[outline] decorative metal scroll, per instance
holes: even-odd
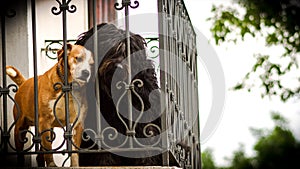
[[[128,145],[127,149],[128,148],[137,148],[133,145],[137,145],[140,147],[154,147],[158,145],[160,141],[160,139],[154,142],[149,145],[146,145],[141,142],[135,137],[137,124],[140,123],[140,119],[144,116],[144,104],[143,100],[139,94],[135,90],[135,86],[139,88],[143,87],[144,83],[141,79],[132,80],[131,53],[130,48],[130,44],[129,17],[129,7],[134,9],[139,6],[139,2],[134,0],[133,5],[130,0],[123,0],[121,4],[115,2],[115,10],[124,10],[125,14],[125,25],[126,37],[127,55],[126,59],[128,63],[128,82],[123,81],[119,81],[116,85],[117,90],[122,90],[120,98],[118,99],[116,103],[117,115],[119,119],[122,123],[126,130],[126,136],[124,140],[116,147],[120,148],[124,146],[124,145]],[[132,100],[132,97],[137,97],[140,105],[141,105],[141,109],[138,116],[134,120]],[[148,128],[153,127],[161,134],[160,126],[150,123],[144,126],[143,133],[146,138],[154,137],[153,133],[147,133]],[[122,116],[120,111],[121,103],[124,99],[128,101],[128,105],[126,119]],[[110,127],[103,130],[104,131],[110,129],[116,133],[116,130]],[[105,146],[111,148],[109,145],[104,143]],[[112,140],[117,137],[113,137],[109,139]]]
[[[145,37],[146,42],[149,49],[149,55],[148,57],[154,60],[155,58],[156,60],[159,56],[159,38],[155,37],[154,38],[150,37]]]
[[[45,40],[45,48],[43,48],[42,47],[41,52],[45,52],[46,57],[47,57],[54,60],[57,59],[57,52],[60,48],[61,50],[63,46],[63,40]],[[73,43],[71,44],[75,43],[76,40],[67,40],[67,43]]]

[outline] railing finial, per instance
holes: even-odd
[[[66,3],[65,0],[62,1],[64,2],[60,2],[59,0],[55,0],[58,2],[59,6],[59,11],[57,7],[52,7],[51,11],[54,15],[58,15],[63,11],[67,11],[71,13],[74,13],[77,9],[75,5],[68,6],[70,5],[68,4],[72,1],[70,0],[68,0]]]
[[[134,5],[131,4],[131,0],[122,0],[122,4],[120,7],[120,5],[117,1],[114,5],[115,9],[117,10],[121,10],[126,6],[128,6],[134,9],[138,7],[139,6],[139,2],[136,0],[132,3],[134,3]]]

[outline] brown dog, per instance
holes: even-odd
[[[57,98],[64,92],[60,89],[55,91],[54,87],[57,82],[64,83],[64,66],[63,51],[62,49],[58,51],[58,62],[50,69],[42,75],[38,76],[38,113],[39,132],[41,136],[41,147],[45,150],[52,150],[51,138],[53,137],[52,127],[63,127],[66,125],[65,112],[65,97]],[[7,75],[19,86],[19,90],[15,93],[15,99],[16,103],[13,110],[15,122],[14,138],[17,151],[22,151],[24,147],[24,140],[26,136],[26,132],[30,126],[34,126],[35,113],[34,112],[34,79],[32,78],[26,80],[22,74],[15,68],[11,66],[7,66],[6,69]],[[67,44],[68,66],[68,83],[74,82],[80,86],[78,87],[85,87],[91,76],[92,66],[94,62],[91,52],[82,46]],[[70,123],[73,123],[73,131],[72,142],[78,147],[80,146],[84,120],[87,110],[87,105],[85,89],[81,88],[80,90],[72,90],[69,94],[69,119]],[[44,154],[44,158],[47,166],[56,166],[54,162],[52,154]],[[78,166],[78,155],[73,153],[71,159],[71,166]],[[21,163],[24,163],[24,156],[18,157],[18,159]],[[55,86],[59,88],[63,86]]]

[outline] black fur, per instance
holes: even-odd
[[[117,115],[116,104],[124,92],[124,87],[120,90],[115,88],[116,84],[121,81],[127,82],[129,69],[127,55],[126,32],[112,24],[103,23],[97,26],[98,44],[97,48],[98,52],[96,56],[98,59],[96,74],[98,77],[100,101],[100,109],[102,117],[101,122],[103,124],[102,129],[106,127],[110,126],[116,129],[119,134],[126,136],[126,129],[124,125]],[[146,43],[144,38],[137,34],[130,33],[130,41],[132,81],[139,78],[143,83],[143,87],[134,86],[134,89],[142,99],[144,104],[144,114],[139,123],[137,124],[135,137],[140,138],[145,138],[143,131],[146,125],[150,123],[157,125],[161,128],[160,120],[160,96],[158,83],[153,62],[147,58],[146,51]],[[81,153],[79,156],[80,166],[111,166],[161,165],[161,155],[150,156],[150,152],[146,150],[139,155],[149,154],[149,157],[145,158],[130,159],[119,154],[109,153]],[[96,130],[96,112],[95,81],[88,84],[88,96],[89,109],[85,124],[86,128],[90,128]],[[82,45],[93,52],[94,50],[94,36],[93,29],[91,29],[81,34],[75,44]],[[133,119],[135,119],[141,114],[142,104],[138,97],[132,91]],[[126,116],[128,101],[126,95],[120,104],[122,118],[128,125],[128,121]],[[98,149],[98,147],[92,139],[88,141],[83,140],[81,147],[86,148]],[[153,126],[145,128],[148,134],[152,132],[155,135],[159,135],[159,129]],[[149,146],[158,140],[154,136],[153,139],[147,139],[141,142]],[[125,137],[121,137],[114,142],[109,142],[111,146],[118,145]],[[84,135],[93,135],[86,131]],[[139,158],[138,152],[133,152],[136,153]],[[133,146],[139,147],[137,144]]]

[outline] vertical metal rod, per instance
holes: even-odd
[[[6,43],[5,38],[6,40],[5,21],[5,11],[1,11],[1,26],[2,44],[2,69],[3,89],[5,89],[7,88],[6,71]],[[3,129],[4,135],[7,135],[7,95],[5,94],[3,94]],[[7,152],[8,147],[7,146],[7,142],[6,137],[3,142],[4,146],[4,152]]]
[[[133,119],[132,114],[132,101],[131,84],[132,86],[131,81],[132,77],[131,76],[131,57],[130,44],[130,40],[129,23],[129,5],[125,5],[125,25],[126,35],[127,51],[128,67],[129,65],[128,74],[128,82],[129,88],[127,92],[128,94],[128,102],[129,124],[129,129],[132,130],[133,122],[132,124]],[[132,138],[131,136],[129,139],[129,146],[132,147],[133,147]],[[129,3],[130,5],[130,2]]]
[[[97,7],[97,1],[95,0],[93,0],[93,27],[94,39],[93,44],[94,42],[94,52],[93,50],[95,63],[94,65],[95,75],[96,80],[95,81],[96,99],[96,115],[97,135],[101,140],[96,140],[100,150],[101,148],[101,143],[102,138],[101,134],[101,122],[100,101],[100,94],[99,85],[98,70],[98,39],[97,20],[97,15],[96,11]],[[97,104],[98,102],[98,106]],[[101,137],[99,137],[100,135]]]
[[[34,75],[34,103],[35,121],[35,136],[34,140],[36,141],[38,140],[40,135],[39,130],[39,121],[38,102],[38,87],[37,68],[37,52],[36,33],[36,15],[35,4],[35,0],[31,0],[32,16],[32,32],[33,50],[33,57]],[[39,142],[35,142],[35,150],[38,151],[39,149]]]
[[[169,138],[170,130],[167,128],[170,126],[168,126],[170,119],[169,109],[167,99],[168,101],[167,85],[166,85],[168,81],[167,76],[168,71],[167,66],[168,61],[166,49],[167,45],[167,37],[168,39],[166,25],[168,24],[166,20],[168,20],[166,18],[165,7],[162,0],[157,0],[159,16],[158,20],[160,24],[159,25],[159,49],[160,47],[159,54],[160,58],[159,59],[161,70],[166,70],[161,72],[160,76],[161,90],[165,93],[164,97],[161,97],[160,102],[161,106],[161,110],[165,109],[165,113],[162,114],[161,119],[161,130],[166,132],[162,132],[162,148],[165,150],[162,155],[162,165],[165,166],[169,166],[170,163],[169,158],[169,152],[170,142]]]
[[[63,41],[64,59],[64,85],[67,86],[69,85],[68,80],[68,70],[67,66],[68,64],[67,45],[67,25],[66,23],[67,19],[66,10],[65,8],[62,12],[63,32]],[[70,151],[72,150],[71,137],[69,137],[72,134],[71,131],[69,116],[69,90],[68,90],[66,91],[65,92],[65,113],[66,129],[66,133],[68,137],[67,137],[66,142],[67,150]],[[62,1],[62,6],[65,7],[68,5],[65,0]]]

